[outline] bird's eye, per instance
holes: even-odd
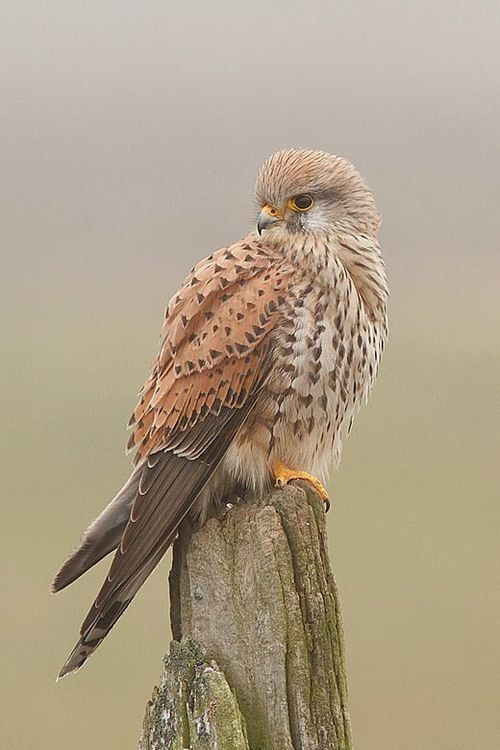
[[[314,202],[312,197],[303,193],[302,195],[298,195],[291,199],[291,206],[294,210],[301,211],[305,211],[309,210],[312,206]]]

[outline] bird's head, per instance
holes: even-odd
[[[285,235],[303,233],[309,234],[348,231],[376,235],[380,222],[373,196],[355,168],[344,159],[321,151],[300,149],[285,149],[273,154],[263,165],[256,180],[255,195],[259,211],[256,230],[261,234],[265,231],[269,238],[279,239]]]

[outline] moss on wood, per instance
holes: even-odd
[[[175,638],[165,662],[162,682],[148,705],[140,750],[198,750],[205,747],[217,750],[350,750],[352,744],[347,699],[343,630],[338,592],[327,554],[324,511],[320,500],[307,484],[278,490],[263,500],[238,505],[209,520],[197,530],[186,520],[174,547],[174,561],[170,579],[172,629]]]

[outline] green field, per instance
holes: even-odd
[[[453,333],[429,323],[394,319],[391,341],[371,403],[364,409],[346,446],[343,467],[330,483],[335,503],[329,518],[330,549],[344,604],[353,727],[358,748],[377,750],[450,750],[500,747],[498,712],[498,625],[500,610],[498,579],[499,497],[495,490],[498,420],[491,405],[498,385],[499,351],[491,351],[491,341]],[[128,461],[123,455],[124,425],[156,343],[151,322],[105,320],[21,315],[7,329],[3,345],[4,442],[2,451],[4,507],[3,578],[2,743],[5,747],[133,749],[140,730],[143,708],[160,670],[160,659],[168,644],[166,580],[169,560],[163,563],[104,645],[80,673],[55,684],[54,678],[74,640],[82,617],[104,573],[103,565],[58,597],[48,594],[52,574],[85,527],[127,476]]]

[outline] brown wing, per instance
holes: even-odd
[[[127,449],[137,449],[136,461],[161,448],[168,448],[177,432],[193,426],[208,414],[218,413],[224,403],[232,408],[240,406],[251,391],[260,373],[268,336],[278,318],[282,295],[294,270],[280,256],[261,247],[252,237],[228,248],[223,248],[196,266],[168,306],[162,331],[160,351],[153,365],[152,372],[141,392],[141,397],[129,423],[134,428]]]
[[[162,333],[160,351],[131,420],[134,428],[130,445],[137,448],[141,471],[136,498],[109,573],[81,629],[81,637],[61,671],[62,675],[80,666],[104,638],[171,543],[183,518],[219,464],[239,428],[254,405],[271,368],[270,345],[271,333],[278,324],[287,283],[294,271],[280,259],[249,240],[217,252],[194,269],[168,307]]]

